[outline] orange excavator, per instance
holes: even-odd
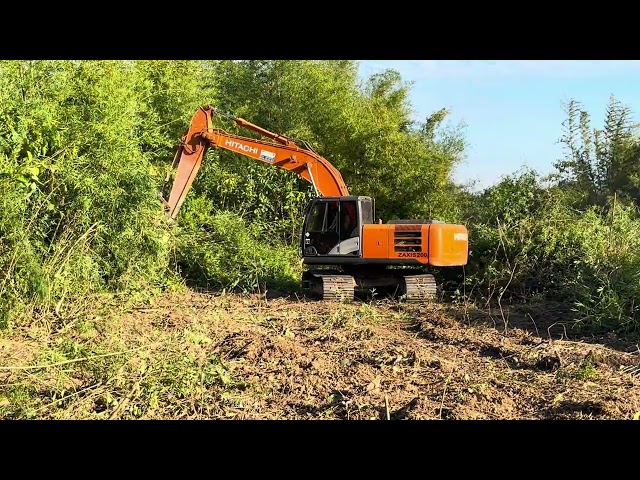
[[[222,148],[295,173],[312,184],[315,194],[306,209],[300,246],[305,271],[302,276],[302,289],[305,296],[327,300],[338,299],[352,300],[356,294],[365,291],[389,289],[407,301],[421,301],[434,298],[437,291],[436,280],[428,268],[464,266],[468,260],[468,233],[465,226],[426,219],[375,221],[374,201],[370,196],[351,196],[339,171],[327,160],[312,150],[308,144],[266,130],[243,119],[221,112],[212,106],[200,107],[192,118],[189,128],[182,138],[174,159],[171,172],[167,175],[161,197],[169,217],[175,219],[197,174],[207,150],[211,147]],[[215,116],[224,118],[267,139],[261,140],[235,135],[213,126]]]

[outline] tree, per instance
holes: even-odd
[[[640,141],[634,133],[636,126],[631,123],[632,112],[628,106],[623,106],[612,94],[607,107],[604,129],[591,128],[589,113],[581,108],[581,104],[573,98],[565,107],[567,118],[563,125],[565,133],[561,139],[566,148],[565,158],[556,162],[561,184],[570,187],[582,196],[582,202],[586,205],[605,205],[608,198],[617,195],[636,201],[640,200]]]

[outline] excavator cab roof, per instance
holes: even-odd
[[[371,196],[363,196],[349,195],[347,196],[330,196],[314,197],[314,200],[321,200],[325,201],[334,200],[340,200],[363,201],[373,201]]]

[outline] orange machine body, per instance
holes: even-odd
[[[468,233],[465,226],[455,224],[432,223],[428,224],[364,224],[362,232],[362,259],[383,260],[387,259],[399,264],[415,264],[430,265],[439,267],[467,265],[468,257]]]

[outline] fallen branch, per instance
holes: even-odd
[[[130,390],[127,395],[116,407],[111,415],[110,414],[109,420],[113,420],[118,418],[120,414],[124,409],[126,405],[130,402],[139,391],[140,385],[143,379],[139,379],[133,386]]]
[[[96,388],[102,385],[102,381],[92,385],[71,393],[39,408],[35,411],[37,412],[47,408],[57,403],[64,401],[73,396],[78,395],[94,388]]]
[[[439,417],[441,420],[442,416],[442,411],[444,406],[444,402],[446,394],[448,384],[455,370],[455,367],[450,373],[447,378],[444,385],[443,394],[441,399],[441,403],[439,411]]]
[[[0,370],[25,370],[42,369],[73,363],[90,360],[98,358],[103,358],[113,356],[121,355],[133,352],[144,349],[152,348],[159,345],[159,344],[151,346],[151,347],[147,345],[132,349],[119,352],[96,355],[88,357],[79,358],[43,365],[21,366],[16,366],[0,367]]]

